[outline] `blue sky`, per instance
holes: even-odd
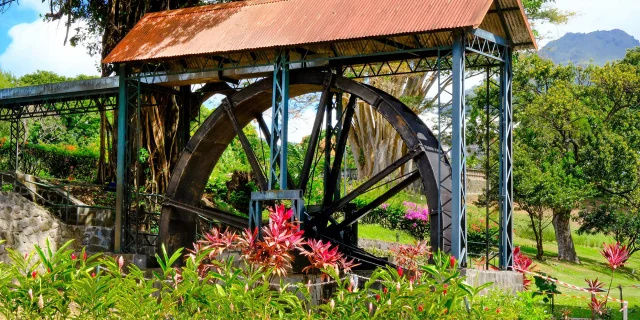
[[[0,69],[10,72],[16,76],[20,76],[40,70],[52,71],[59,74],[72,77],[79,74],[98,75],[97,66],[98,58],[88,56],[84,47],[72,47],[63,43],[66,32],[63,22],[58,21],[50,23],[43,22],[42,15],[48,11],[47,5],[40,0],[20,0],[18,5],[14,4],[4,13],[0,15]]]
[[[21,23],[29,23],[34,21],[39,18],[39,13],[31,7],[23,6],[15,6],[8,12],[0,16],[0,54],[4,51],[9,44],[11,40],[8,33],[9,29],[14,26]]]

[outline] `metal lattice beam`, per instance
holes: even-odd
[[[289,89],[289,51],[283,51],[280,54],[274,66],[274,72],[272,98],[272,121],[270,146],[271,152],[269,174],[268,190],[274,190],[278,184],[280,190],[287,190],[287,177],[288,165],[287,161],[288,127]],[[280,163],[280,173],[277,172],[278,165],[277,165],[278,160]]]
[[[454,39],[453,55],[452,104],[452,153],[451,157],[452,173],[452,221],[451,254],[457,258],[461,266],[466,266],[467,256],[467,237],[466,200],[466,115],[464,86],[465,58],[465,38],[463,33],[458,33]]]
[[[501,269],[511,269],[513,266],[513,251],[514,247],[513,238],[513,160],[512,156],[513,146],[513,122],[512,99],[512,89],[513,73],[511,57],[510,51],[501,69],[501,103],[500,126],[500,184],[499,188],[500,222],[500,265]]]

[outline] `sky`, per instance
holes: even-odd
[[[47,12],[47,6],[40,0],[20,0],[18,5],[14,5],[6,12],[0,15],[0,69],[19,76],[41,70],[52,71],[62,75],[72,77],[80,74],[91,75],[98,75],[98,57],[90,57],[83,46],[73,47],[63,44],[66,30],[62,22],[44,23],[41,16]],[[545,39],[541,46],[570,32],[589,32],[601,30],[621,29],[640,40],[640,23],[637,23],[640,12],[640,0],[609,0],[605,2],[601,0],[556,0],[555,6],[562,10],[574,11],[577,15],[570,20],[568,24],[559,26],[547,25],[535,25]],[[308,135],[309,125],[313,120],[313,110],[309,110],[299,119],[290,122],[290,141],[299,141],[303,136]]]

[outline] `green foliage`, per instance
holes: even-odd
[[[459,319],[463,318],[484,319],[550,319],[539,299],[527,293],[516,296],[494,291],[483,297],[477,294],[491,284],[475,288],[466,284],[458,269],[450,264],[449,256],[439,253],[434,255],[435,264],[421,267],[422,275],[415,281],[391,268],[376,269],[369,281],[360,284],[331,267],[322,271],[337,286],[326,303],[318,305],[311,304],[311,288],[305,283],[287,283],[282,279],[274,282],[270,270],[252,266],[246,260],[241,268],[233,259],[213,260],[212,252],[220,248],[205,248],[191,253],[180,268],[172,266],[182,258],[180,249],[170,256],[164,249],[156,256],[160,269],[150,277],[134,265],[123,267],[122,258],[102,258],[98,255],[87,257],[84,251],[77,254],[68,249],[70,242],[53,252],[48,242],[45,248],[36,247],[35,251],[25,256],[9,248],[6,250],[13,262],[0,265],[0,314],[4,318],[40,318],[135,319],[140,318],[207,319],[245,319],[249,316],[255,319]]]
[[[539,295],[543,296],[543,302],[548,303],[553,302],[555,295],[562,292],[558,291],[556,283],[541,277],[535,276],[534,279],[534,283],[537,289],[534,293],[535,295]],[[536,272],[542,276],[546,276],[552,279],[558,279],[556,278],[552,277],[543,272]]]
[[[37,144],[27,144],[23,146],[21,157],[24,161],[24,167],[22,168],[25,173],[41,176],[47,176],[65,179],[72,179],[84,181],[93,181],[96,177],[96,166],[99,156],[96,152],[86,149],[78,148],[70,145],[64,146]],[[4,155],[8,154],[9,144],[5,142],[0,147]],[[3,168],[8,168],[8,157],[2,157],[0,164]]]

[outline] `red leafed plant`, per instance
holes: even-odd
[[[228,229],[221,233],[219,229],[214,228],[209,232],[204,234],[203,239],[197,242],[203,246],[202,250],[203,249],[211,249],[209,256],[209,258],[213,258],[227,250],[236,248],[236,243],[238,239],[238,235],[234,232],[229,231]]]
[[[600,301],[594,296],[592,296],[591,301],[589,305],[590,309],[594,312],[600,315],[602,315],[606,306],[606,303],[607,299]]]
[[[601,251],[602,256],[608,261],[609,266],[611,270],[611,278],[606,298],[601,302],[597,301],[594,296],[590,304],[591,309],[595,312],[602,314],[604,308],[608,302],[615,271],[620,267],[624,266],[624,263],[629,259],[630,255],[626,245],[621,246],[619,242],[613,244],[603,244],[603,251]]]
[[[598,280],[598,278],[594,279],[596,280],[585,279],[586,282],[588,286],[588,291],[593,292],[598,292],[602,291],[604,284]]]
[[[272,268],[275,275],[281,276],[286,274],[287,270],[291,268],[291,264],[293,259],[292,252],[295,250],[301,250],[302,246],[305,242],[303,236],[304,232],[299,229],[299,222],[292,221],[293,213],[291,209],[286,209],[284,205],[277,205],[275,209],[270,209],[270,223],[262,229],[263,236],[262,240],[257,239],[258,230],[245,230],[239,242],[239,246],[243,253],[244,258],[251,263],[267,268]]]
[[[531,279],[528,278],[526,272],[528,271],[532,271],[535,266],[532,260],[521,252],[520,247],[515,247],[513,255],[513,268],[517,271],[523,273],[524,277],[523,282],[524,289],[528,289],[531,283]]]
[[[601,253],[607,260],[611,269],[614,270],[624,265],[624,264],[629,258],[629,252],[626,246],[620,246],[619,242],[615,244],[603,244],[604,246],[603,250]]]
[[[391,249],[394,255],[397,264],[405,269],[410,273],[413,278],[420,278],[419,266],[422,264],[426,264],[430,254],[429,247],[426,241],[419,241],[412,245],[400,245]]]
[[[310,265],[304,268],[302,272],[308,272],[314,269],[320,270],[328,268],[339,268],[347,272],[357,265],[353,260],[349,261],[338,250],[337,246],[331,248],[332,244],[328,241],[323,243],[323,240],[316,240],[310,239],[306,243],[310,250],[304,248],[301,250],[301,254],[309,258]]]

